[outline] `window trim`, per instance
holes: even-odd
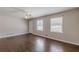
[[[60,16],[56,17],[51,17],[50,20],[50,32],[53,33],[51,32],[55,33],[63,33],[63,20],[63,16]],[[55,31],[53,30],[51,31],[51,26],[52,28],[51,23],[51,19],[55,19],[54,18],[62,18],[61,21],[62,19],[62,22],[61,31]]]
[[[39,31],[43,31],[44,29],[44,20],[42,19],[38,19],[37,21],[36,19],[36,30]],[[42,21],[42,30],[38,30],[38,27],[37,22],[40,20]]]

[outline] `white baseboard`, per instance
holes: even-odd
[[[53,38],[48,36],[36,34],[37,33],[32,33],[32,34],[44,37],[49,38],[55,40],[62,42],[71,44],[79,46],[79,44],[77,43],[72,42],[64,40]]]
[[[0,38],[4,38],[8,37],[17,36],[27,34],[29,33],[18,33],[16,34],[4,35],[0,36]]]
[[[48,36],[36,34],[37,33],[32,33],[32,34],[44,37],[48,38],[59,41],[67,43],[72,44],[79,46],[79,44],[77,43],[72,42],[64,40],[53,38]],[[9,37],[22,35],[27,34],[29,33],[19,33],[17,34],[8,35],[0,36],[0,38],[4,38]]]

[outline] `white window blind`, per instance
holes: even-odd
[[[62,33],[63,31],[63,27],[62,29],[63,25],[63,22],[62,17],[58,17],[50,19],[50,32],[57,32]]]
[[[37,27],[37,30],[42,31],[43,31],[43,20],[37,20],[37,25],[36,23]]]

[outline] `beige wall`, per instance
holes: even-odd
[[[79,45],[79,9],[73,9],[75,10],[66,11],[61,13],[55,14],[48,16],[38,18],[30,20],[29,23],[30,27],[28,28],[32,30],[29,31],[34,34],[43,36],[51,38],[57,40],[70,43]],[[49,23],[50,18],[54,17],[58,17],[56,16],[62,16],[63,18],[63,33],[62,34],[60,33],[50,33],[50,30],[49,32],[50,28],[50,21]],[[36,20],[39,19],[43,19],[44,21],[44,31],[42,32],[36,30]],[[31,27],[31,25],[32,25],[32,26]]]
[[[28,21],[21,18],[13,15],[13,14],[10,13],[8,14],[4,12],[0,12],[0,38],[12,36],[24,34],[28,33]]]

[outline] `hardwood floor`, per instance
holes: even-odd
[[[38,36],[31,34],[26,35],[17,36],[13,37],[5,38],[0,39],[0,51],[3,52],[77,52],[78,51],[79,53],[79,46],[74,45],[61,42],[53,40],[54,39],[50,39]]]

